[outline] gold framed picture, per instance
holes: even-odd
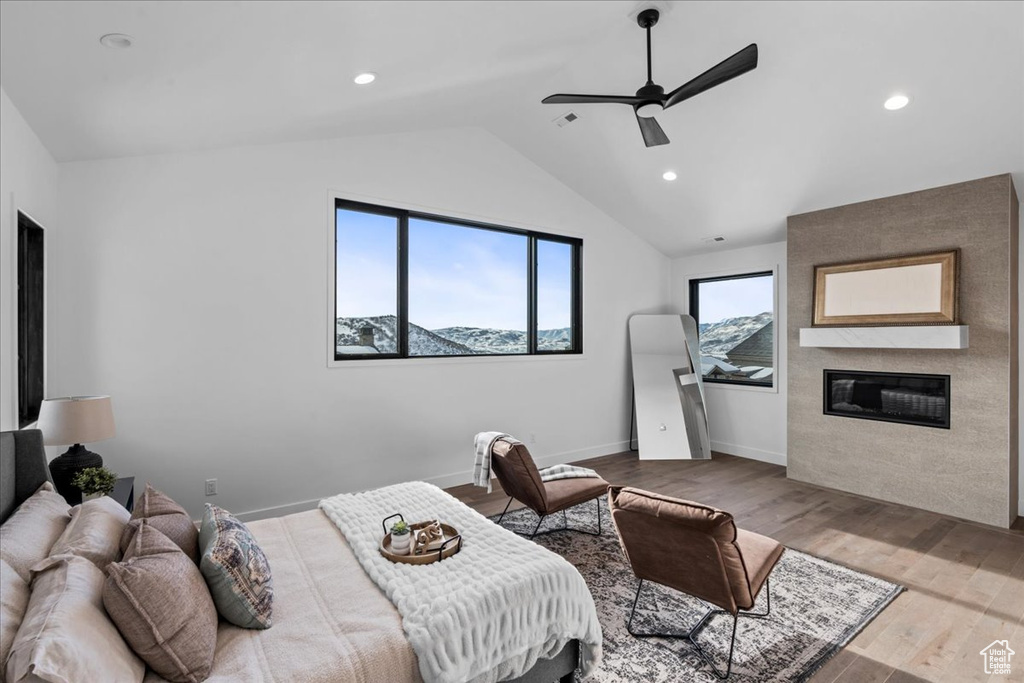
[[[874,260],[814,266],[814,289],[813,326],[878,326],[956,324],[958,320],[958,249]]]

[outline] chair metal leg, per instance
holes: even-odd
[[[537,525],[534,530],[534,532],[529,536],[532,540],[537,534],[544,519],[546,515],[540,515],[538,521]]]
[[[597,517],[598,519],[597,532],[568,526],[566,515],[565,517],[566,510],[563,511],[564,526],[560,528],[550,529],[539,533],[535,531],[531,538],[538,535],[545,535],[551,533],[563,531],[570,531],[583,534],[595,536],[600,536],[602,533],[600,496],[593,499],[597,506]],[[538,531],[540,527],[540,523],[538,521]]]
[[[574,528],[569,526],[566,514],[566,510],[563,510],[563,527],[540,531],[541,524],[547,515],[540,515],[536,526],[533,532],[528,537],[532,539],[539,535],[545,535],[551,533],[562,531],[571,531],[599,537],[602,533],[601,497],[600,496],[593,499],[597,506],[597,531],[590,531],[583,529]],[[514,498],[510,498],[503,511],[496,522],[500,525]]]
[[[503,518],[508,510],[514,499],[510,496],[509,500],[499,518],[496,522],[496,524],[500,525]]]
[[[724,673],[714,664],[708,654],[695,639],[696,635],[706,624],[710,618],[717,614],[732,614],[726,610],[712,608],[705,612],[697,624],[685,633],[641,633],[633,631],[632,624],[644,581],[640,580],[627,623],[627,631],[635,637],[641,638],[652,637],[685,639],[690,643],[698,655],[711,669],[714,675],[720,680],[724,680],[730,677],[733,660],[736,632],[739,617],[764,618],[770,616],[770,580],[766,579],[765,585],[767,604],[765,613],[752,613],[743,611],[733,615],[733,621],[729,652],[726,669]]]
[[[770,577],[765,579],[766,609],[764,613],[743,612],[743,616],[751,618],[756,618],[761,619],[769,617],[771,612],[770,585]]]

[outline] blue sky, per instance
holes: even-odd
[[[411,218],[409,225],[409,321],[428,329],[459,326],[525,330],[527,311],[527,240],[525,236]],[[396,314],[397,218],[339,210],[337,238],[337,316],[344,317]],[[570,246],[551,242],[540,242],[538,252],[538,327],[542,329],[569,327],[571,306]]]
[[[773,311],[773,277],[769,275],[752,278],[706,282],[700,284],[699,323],[714,323],[729,318],[756,315],[760,313]]]

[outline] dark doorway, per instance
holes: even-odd
[[[19,429],[37,421],[44,392],[44,291],[44,229],[25,214],[18,212],[18,288],[17,307],[18,351],[18,417]]]

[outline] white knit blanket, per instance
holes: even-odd
[[[363,568],[399,610],[406,635],[419,660],[420,673],[426,683],[492,683],[522,675],[540,659],[555,656],[572,638],[580,639],[582,675],[588,675],[600,660],[602,636],[592,595],[579,572],[561,556],[496,525],[435,486],[422,482],[409,482],[360,493],[339,495],[320,501],[320,507],[345,536]],[[427,565],[394,564],[380,555],[378,548],[383,532],[380,521],[399,511],[409,523],[436,518],[455,527],[463,535],[464,549],[447,559]]]

